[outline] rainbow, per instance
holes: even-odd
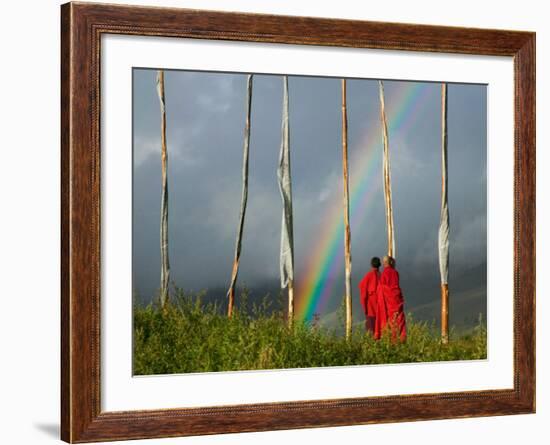
[[[297,280],[297,316],[303,320],[311,320],[315,314],[323,313],[336,284],[337,279],[343,269],[344,257],[344,228],[342,199],[335,199],[329,205],[320,235],[306,256],[308,260],[303,278]],[[361,153],[352,158],[350,176],[350,223],[353,238],[353,228],[360,227],[368,214],[368,210],[374,201],[373,199],[382,184],[381,176],[382,156],[382,134],[375,131],[371,131],[361,137],[360,150],[351,150],[350,154]],[[421,83],[401,82],[394,89],[394,94],[387,98],[389,132],[395,134],[406,134],[419,116],[420,110],[429,95],[429,86]]]

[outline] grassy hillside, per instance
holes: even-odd
[[[408,337],[407,342],[394,344],[388,336],[377,342],[360,327],[355,326],[352,338],[347,342],[337,330],[331,330],[319,325],[297,322],[292,329],[287,328],[283,312],[270,309],[268,301],[248,307],[245,295],[239,299],[240,305],[230,320],[216,303],[203,303],[200,297],[183,296],[180,291],[164,312],[154,305],[134,307],[134,375],[143,375],[179,373],[336,366],[457,360],[486,359],[486,328],[481,324],[467,335],[453,336],[449,345],[443,345],[439,342],[437,330],[434,325],[414,321],[410,315],[407,321]]]

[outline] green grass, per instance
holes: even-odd
[[[288,328],[282,312],[270,310],[267,299],[259,306],[247,307],[246,298],[241,298],[239,307],[232,318],[228,319],[219,305],[202,303],[200,296],[190,297],[179,291],[163,312],[154,304],[144,307],[134,306],[134,375],[141,375],[202,372],[315,367],[484,359],[486,358],[486,328],[481,322],[468,334],[452,335],[449,345],[441,345],[435,325],[416,321],[409,315],[407,319],[407,341],[403,343],[394,343],[386,336],[377,342],[362,329],[355,328],[351,339],[347,342],[339,332],[297,321],[292,329]]]

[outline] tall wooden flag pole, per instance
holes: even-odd
[[[348,123],[347,119],[346,80],[342,79],[341,83],[342,91],[342,141],[343,163],[344,197],[344,214],[345,236],[344,244],[345,252],[345,288],[346,292],[345,297],[346,321],[345,330],[347,339],[351,338],[352,326],[352,311],[351,268],[352,264],[351,251],[351,237],[349,221],[349,186],[348,163],[348,155],[347,132]]]
[[[448,182],[447,171],[448,167],[447,154],[447,112],[448,108],[447,101],[447,84],[443,82],[441,91],[442,135],[441,149],[442,161],[441,165],[442,169],[442,180],[441,209],[439,233],[438,239],[439,261],[441,281],[441,334],[442,342],[446,344],[449,340],[449,293],[448,282],[449,260],[449,230],[450,226],[449,221],[448,196]]]
[[[288,287],[288,326],[292,327],[294,316],[294,273],[293,218],[291,180],[290,145],[289,122],[289,108],[288,77],[283,75],[283,100],[282,123],[282,137],[278,168],[277,173],[279,188],[281,195],[283,209],[282,214],[281,240],[280,251],[280,266],[281,288]]]
[[[382,81],[379,81],[379,91],[380,105],[381,121],[383,129],[383,178],[386,220],[387,233],[388,251],[388,255],[395,258],[396,254],[394,229],[394,225],[392,201],[391,178],[390,168],[389,147],[389,140],[385,108],[384,87]]]
[[[241,250],[243,229],[246,211],[248,192],[248,175],[250,131],[251,106],[252,98],[253,75],[248,75],[247,82],[246,111],[246,117],[244,133],[243,155],[242,168],[242,192],[241,203],[234,258],[230,285],[228,292],[228,317],[231,317],[233,313],[235,296],[235,287],[238,273]]]
[[[161,206],[160,233],[161,272],[160,289],[160,303],[162,308],[165,308],[169,297],[169,290],[170,268],[168,250],[168,195],[167,172],[167,155],[166,132],[165,88],[164,87],[164,71],[160,70],[157,73],[157,90],[160,103],[161,119],[161,157],[162,179]]]

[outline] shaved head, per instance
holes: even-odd
[[[392,257],[387,255],[383,257],[383,262],[384,266],[388,266],[388,265],[393,267],[395,264],[395,259]]]

